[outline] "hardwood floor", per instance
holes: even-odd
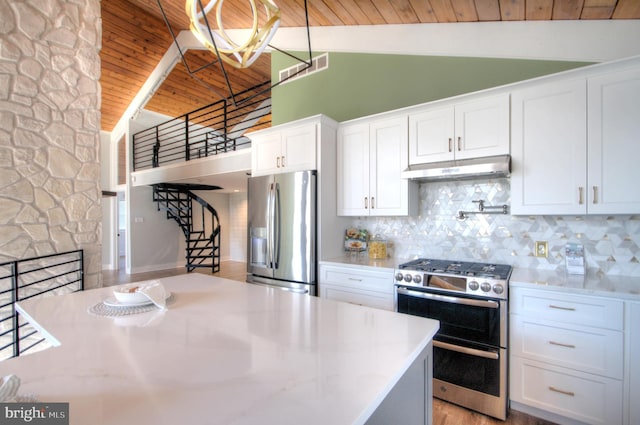
[[[438,399],[433,398],[433,425],[554,425],[556,424],[516,411],[510,411],[506,421],[499,420]]]
[[[501,421],[438,399],[433,399],[433,425],[553,425],[552,423],[515,411],[511,411],[506,421]],[[127,275],[123,266],[120,271],[103,271],[103,287],[132,282],[186,274],[186,268],[179,268]],[[244,282],[246,277],[246,262],[223,261],[220,268],[220,272],[214,273],[204,270],[197,270],[197,272]]]
[[[161,278],[184,274],[186,274],[186,268],[182,267],[178,268],[126,275],[124,266],[122,264],[118,271],[106,270],[102,271],[103,286],[111,286],[120,284]],[[220,271],[216,273],[211,273],[211,271],[206,269],[196,269],[195,272],[244,282],[246,278],[246,263],[234,261],[222,261],[220,267]]]

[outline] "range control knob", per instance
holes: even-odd
[[[404,274],[404,281],[408,283],[412,281],[412,276],[410,274],[406,274],[405,276]]]
[[[469,289],[473,290],[474,291],[478,290],[480,285],[479,284],[477,281],[470,281],[468,284]]]
[[[413,277],[413,282],[417,284],[420,284],[422,280],[421,276],[418,274]]]
[[[481,290],[484,292],[490,292],[492,288],[491,289],[491,285],[487,282],[483,282],[480,286]]]
[[[398,272],[395,276],[395,280],[398,281],[402,281],[403,279],[403,274],[400,272]]]
[[[504,292],[504,288],[502,284],[495,284],[493,287],[493,291],[497,294],[501,294]]]

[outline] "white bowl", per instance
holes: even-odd
[[[146,295],[142,293],[137,291],[140,285],[136,284],[126,285],[119,287],[113,291],[114,296],[118,302],[125,304],[134,304],[141,303],[149,301],[149,299]]]

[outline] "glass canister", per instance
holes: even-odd
[[[369,242],[368,249],[368,254],[370,259],[385,259],[387,256],[387,240],[382,237],[377,233]]]

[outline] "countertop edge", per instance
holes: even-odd
[[[343,256],[331,258],[319,261],[319,265],[330,265],[357,268],[365,267],[377,270],[393,271],[400,264],[407,261],[400,259],[391,258],[381,259],[369,259],[365,252],[361,257],[352,257],[348,254]]]
[[[520,287],[534,289],[554,291],[579,295],[597,296],[627,301],[640,301],[640,277],[611,275],[603,275],[590,271],[583,275],[575,274],[569,274],[564,270],[549,270],[514,268],[509,283],[510,288]]]

